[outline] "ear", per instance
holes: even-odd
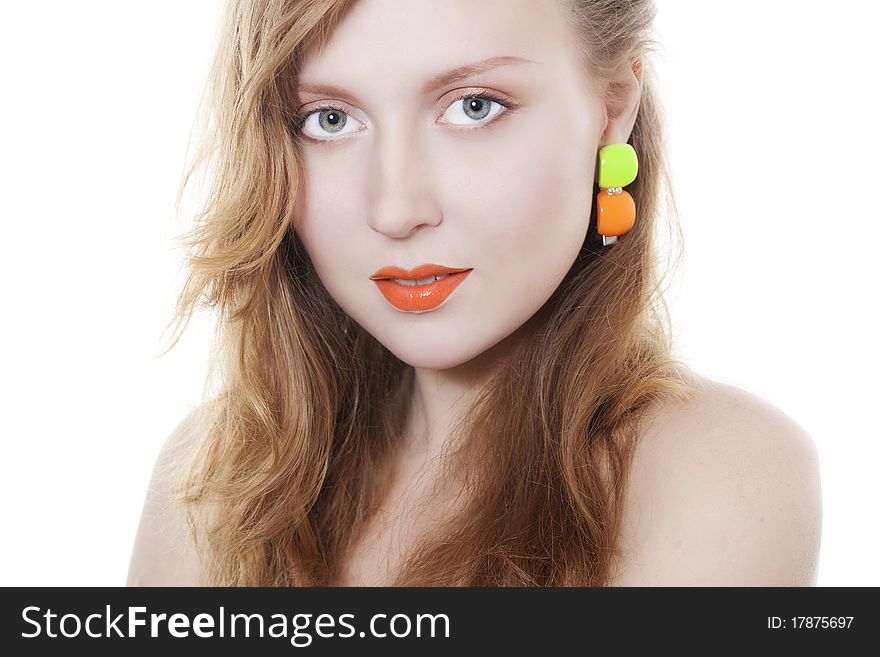
[[[636,59],[629,66],[625,66],[620,74],[609,85],[608,118],[600,142],[602,146],[610,144],[626,143],[630,137],[638,112],[641,96],[642,70],[640,60]]]

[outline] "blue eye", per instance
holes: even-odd
[[[345,135],[357,131],[355,124],[360,123],[338,108],[331,106],[327,106],[313,110],[301,117],[298,123],[298,129],[306,134],[310,138],[324,141],[328,140],[323,135]],[[347,127],[355,129],[346,131]]]
[[[339,136],[349,135],[358,131],[363,124],[338,106],[328,104],[316,109],[311,110],[300,116],[297,122],[297,132],[304,134],[307,139],[314,141],[334,141]],[[487,92],[481,93],[470,92],[461,95],[451,104],[443,114],[444,122],[460,126],[475,126],[489,122],[501,112],[515,106]]]
[[[450,106],[443,115],[452,125],[475,125],[467,121],[485,122],[486,118],[492,118],[508,106],[499,99],[485,95],[471,95],[459,99]],[[449,119],[453,118],[464,119],[460,122]]]

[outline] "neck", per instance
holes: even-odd
[[[437,458],[445,451],[454,447],[454,429],[474,402],[482,388],[487,384],[499,365],[508,358],[521,340],[531,339],[542,314],[540,310],[516,331],[474,357],[458,365],[446,369],[414,368],[414,378],[405,426],[403,448],[410,458],[421,462]]]

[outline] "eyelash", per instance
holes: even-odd
[[[518,104],[503,98],[489,91],[477,92],[467,91],[454,98],[452,102],[460,102],[467,99],[480,99],[493,101],[504,107],[505,111],[501,112],[485,123],[480,123],[462,129],[468,130],[473,129],[480,129],[495,123],[498,117],[517,108]],[[323,142],[342,141],[346,138],[338,139],[331,138],[325,139],[319,139],[304,135],[301,131],[304,124],[308,117],[314,113],[329,110],[334,110],[349,114],[346,109],[329,103],[325,103],[317,108],[313,108],[295,118],[295,133],[312,142]]]

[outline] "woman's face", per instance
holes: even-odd
[[[597,147],[605,115],[581,67],[571,27],[564,22],[562,0],[438,0],[414,2],[399,0],[358,0],[321,52],[307,57],[298,80],[304,177],[298,193],[294,228],[326,289],[342,309],[400,359],[417,368],[445,369],[463,364],[511,335],[541,308],[568,272],[585,238],[590,216]],[[370,280],[376,271],[389,265],[411,270],[424,263],[471,271],[424,287]]]

